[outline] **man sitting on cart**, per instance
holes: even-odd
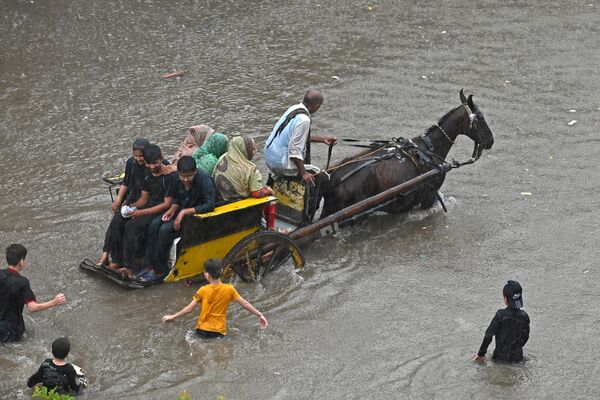
[[[334,146],[338,140],[332,136],[321,136],[311,135],[311,115],[318,111],[323,101],[323,97],[320,92],[314,89],[309,89],[306,93],[302,102],[288,108],[275,125],[265,144],[264,157],[269,170],[278,177],[289,179],[300,177],[306,185],[315,189],[312,206],[308,213],[312,218],[318,206],[328,180],[328,175],[321,172],[319,168],[310,164],[310,142],[319,142]]]
[[[213,211],[215,207],[215,193],[213,181],[207,173],[196,167],[196,162],[192,156],[184,155],[177,161],[177,170],[179,178],[176,182],[173,203],[165,213],[154,217],[148,229],[148,240],[146,246],[146,258],[150,269],[138,277],[139,281],[148,283],[162,280],[169,273],[168,259],[173,240],[181,235],[181,225],[185,216]]]

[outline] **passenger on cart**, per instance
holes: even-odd
[[[264,155],[266,163],[270,171],[277,177],[288,179],[299,177],[304,181],[306,185],[314,189],[313,200],[307,213],[312,217],[316,211],[328,181],[328,175],[315,166],[311,165],[310,142],[319,142],[334,146],[338,140],[332,136],[321,136],[311,135],[311,116],[318,111],[323,101],[323,97],[320,92],[314,89],[309,89],[306,93],[302,102],[288,108],[275,125],[265,144]]]
[[[135,140],[133,144],[133,155],[125,162],[125,174],[118,191],[117,196],[111,205],[112,212],[114,213],[106,233],[101,255],[96,264],[97,268],[108,264],[110,254],[118,255],[122,253],[122,237],[125,224],[128,220],[120,214],[121,206],[135,203],[141,197],[141,186],[147,172],[142,151],[144,147],[150,144],[148,140],[140,138]],[[116,259],[117,263],[122,264],[122,260]]]
[[[141,187],[141,197],[132,205],[135,209],[125,216],[132,218],[124,225],[122,254],[111,254],[112,262],[109,268],[118,269],[124,278],[132,279],[137,274],[141,272],[140,264],[136,263],[136,259],[143,258],[147,241],[148,228],[154,217],[169,209],[172,204],[176,184],[178,179],[176,174],[168,166],[163,164],[163,158],[160,146],[153,144],[149,144],[143,148],[144,162],[150,173],[146,175]]]
[[[249,136],[245,135],[235,137],[230,140],[227,153],[220,157],[214,171],[213,175],[217,189],[221,197],[227,201],[235,201],[251,197],[260,198],[273,195],[273,190],[269,187],[263,185],[261,173],[253,162],[251,161],[256,153],[256,146],[254,140]],[[274,228],[275,224],[275,203],[265,206],[264,210],[268,228]]]
[[[197,169],[201,169],[209,174],[210,177],[212,175],[216,164],[218,160],[227,150],[229,140],[226,135],[216,132],[210,135],[201,146],[192,153],[192,157],[196,160]]]
[[[148,238],[146,246],[146,260],[150,268],[138,277],[139,281],[148,283],[162,280],[169,273],[169,252],[175,238],[181,236],[181,225],[184,218],[197,213],[206,213],[214,210],[216,198],[213,181],[207,173],[200,169],[196,169],[196,163],[193,157],[184,155],[177,162],[178,179],[175,185],[173,205],[162,215],[154,216],[148,230]]]

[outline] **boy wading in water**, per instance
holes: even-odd
[[[72,391],[78,393],[85,384],[77,375],[77,373],[73,365],[65,361],[70,351],[70,343],[66,336],[55,340],[52,344],[52,350],[53,358],[48,358],[42,363],[37,372],[28,379],[27,384],[30,389],[40,383],[49,389],[55,389],[59,393],[64,394]]]
[[[484,360],[487,349],[492,340],[495,335],[496,346],[492,357],[492,361],[517,362],[523,361],[523,353],[522,349],[528,340],[530,329],[530,320],[528,315],[523,309],[522,288],[518,282],[509,280],[503,289],[504,302],[507,308],[498,310],[492,321],[487,329],[479,351],[473,361],[480,361]]]
[[[209,284],[202,287],[193,295],[193,300],[185,307],[175,314],[163,316],[162,321],[165,322],[173,321],[182,316],[189,314],[199,303],[201,306],[201,312],[196,327],[196,334],[202,337],[209,338],[222,337],[226,335],[226,323],[227,311],[229,304],[233,301],[238,303],[247,310],[258,317],[261,329],[266,329],[268,325],[267,320],[265,316],[239,295],[235,288],[229,284],[223,284],[220,279],[223,269],[221,261],[216,259],[208,259],[204,265],[204,275]]]
[[[21,244],[12,244],[6,248],[6,257],[8,268],[0,271],[0,343],[19,341],[22,337],[25,331],[25,326],[22,314],[25,305],[30,312],[36,312],[60,305],[66,302],[65,294],[59,293],[52,300],[42,303],[38,303],[34,294],[30,286],[29,280],[20,274],[27,265],[26,257],[27,253],[27,249]]]

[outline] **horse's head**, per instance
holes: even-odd
[[[485,120],[483,114],[473,102],[471,95],[466,99],[462,89],[460,92],[460,98],[463,106],[466,112],[462,133],[469,137],[474,141],[475,145],[473,152],[472,158],[478,159],[484,149],[489,150],[493,146],[494,140],[493,135]]]

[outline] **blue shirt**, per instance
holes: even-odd
[[[306,145],[310,129],[310,116],[303,114],[296,115],[281,132],[277,137],[275,135],[280,125],[285,121],[287,116],[293,111],[301,108],[309,112],[304,105],[301,103],[288,108],[275,125],[265,145],[264,152],[265,161],[269,169],[274,173],[286,175],[296,175],[298,171],[292,159],[304,159]]]

